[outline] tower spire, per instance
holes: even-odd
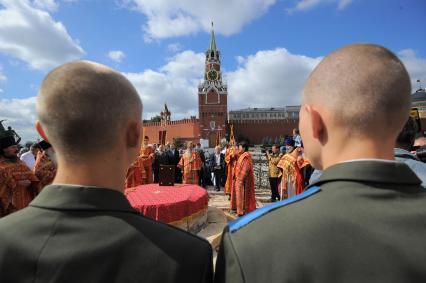
[[[214,28],[213,21],[210,23],[212,24],[211,37],[210,41],[210,45],[209,49],[215,51],[216,51],[216,44],[215,39]]]

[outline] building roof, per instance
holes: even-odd
[[[235,112],[282,112],[292,110],[297,110],[301,107],[299,106],[287,106],[285,107],[279,107],[261,108],[251,108],[251,107],[243,109],[233,110],[229,111],[230,113]]]
[[[416,92],[412,94],[412,102],[415,102],[426,101],[426,93],[425,89],[421,88],[419,88]]]

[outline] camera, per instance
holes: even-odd
[[[416,149],[416,155],[421,161],[426,163],[426,146],[422,146],[422,147]]]

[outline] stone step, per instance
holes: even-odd
[[[214,250],[217,250],[220,242],[222,232],[228,221],[228,216],[220,209],[216,207],[209,206],[207,214],[207,223],[206,227],[197,234],[199,236],[208,240]]]

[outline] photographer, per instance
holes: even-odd
[[[281,177],[280,176],[280,171],[277,165],[279,162],[282,156],[279,152],[279,146],[275,144],[272,146],[272,150],[267,151],[265,154],[267,158],[269,167],[269,174],[268,172],[271,191],[271,202],[275,202],[276,200],[280,200],[280,196],[278,193],[278,186],[280,182]]]

